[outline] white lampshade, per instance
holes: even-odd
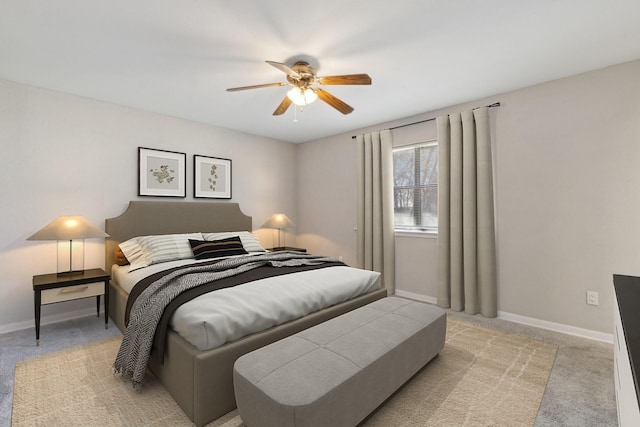
[[[27,238],[27,240],[58,240],[58,274],[69,274],[82,273],[84,269],[84,245],[83,240],[89,238],[100,238],[109,237],[109,235],[92,224],[88,220],[81,216],[61,216],[45,226],[34,234]],[[73,242],[73,240],[79,241],[81,242]]]
[[[280,242],[281,240],[282,229],[289,227],[295,227],[295,225],[285,214],[281,213],[276,213],[269,217],[266,222],[262,226],[262,228],[271,228],[278,229],[278,247],[282,247]]]
[[[319,97],[314,90],[310,88],[303,89],[298,87],[295,87],[288,91],[287,96],[293,103],[299,106],[304,106],[309,104],[315,101]]]
[[[295,227],[295,225],[285,214],[281,213],[276,213],[269,217],[266,222],[261,226],[264,228],[276,228],[278,229],[290,227]]]
[[[88,220],[81,216],[61,216],[56,219],[26,239],[29,240],[69,240],[91,238],[109,237],[109,235],[92,224]]]

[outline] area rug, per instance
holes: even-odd
[[[556,345],[522,336],[487,328],[449,317],[445,347],[441,353],[365,421],[364,426],[528,426],[533,425],[557,351]],[[111,374],[111,367],[122,337],[108,339],[18,362],[15,373],[12,426],[191,426],[191,422],[155,378],[148,377],[143,393],[135,392],[128,383]],[[243,425],[238,413],[234,411],[207,425],[211,427],[238,427]]]

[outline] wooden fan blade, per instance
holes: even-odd
[[[319,77],[318,80],[319,83],[325,85],[371,85],[372,81],[369,75],[365,74],[353,74],[351,75],[329,76],[323,77]]]
[[[229,88],[225,90],[231,92],[235,91],[238,91],[252,89],[262,88],[266,87],[283,86],[288,85],[288,83],[280,82],[278,83],[274,83],[255,85],[239,87]]]
[[[339,111],[344,114],[350,114],[354,109],[350,106],[321,88],[316,88],[315,91],[320,99]]]
[[[273,115],[280,115],[284,114],[291,104],[292,102],[286,95],[274,112]]]
[[[268,60],[264,62],[266,62],[276,68],[284,72],[288,75],[293,77],[300,78],[301,76],[296,71],[284,64],[273,61],[268,61]]]

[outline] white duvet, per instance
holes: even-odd
[[[197,297],[178,308],[170,321],[170,327],[193,345],[200,350],[212,349],[239,338],[303,316],[380,288],[380,273],[348,267],[330,267],[273,277],[219,290]],[[194,260],[183,260],[150,266],[130,273],[126,267],[113,266],[113,276],[117,284],[128,292],[142,278],[163,269],[194,262]]]

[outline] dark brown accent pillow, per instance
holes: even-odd
[[[244,248],[239,237],[236,236],[224,239],[209,241],[194,240],[190,239],[189,240],[193,253],[196,259],[207,259],[246,254],[248,253]]]

